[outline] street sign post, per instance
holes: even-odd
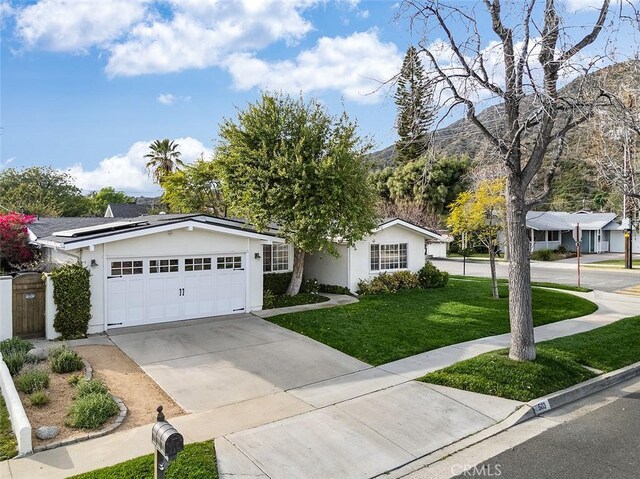
[[[581,251],[580,253],[581,239],[582,234],[579,223],[577,223],[573,231],[573,238],[576,244],[577,260],[577,286],[579,287],[581,286],[580,263]]]

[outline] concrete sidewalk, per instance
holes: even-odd
[[[378,368],[368,368],[282,392],[169,420],[183,433],[187,442],[215,438],[221,477],[243,476],[270,477],[331,478],[371,477],[402,465],[500,422],[521,404],[516,402],[412,381],[416,377],[481,353],[508,345],[509,335],[501,335],[447,347],[384,365]],[[123,461],[151,452],[150,425],[116,433],[97,439],[0,463],[1,478],[65,477]],[[592,292],[576,294],[596,302],[601,308],[593,314],[535,328],[537,341],[588,331],[640,312],[640,298],[622,296],[610,293]]]

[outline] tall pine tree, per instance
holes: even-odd
[[[418,159],[424,154],[429,146],[429,129],[436,116],[433,100],[434,91],[430,82],[425,77],[423,67],[416,49],[411,45],[407,50],[397,84],[396,92],[394,97],[398,110],[396,122],[396,126],[399,138],[396,143],[396,162],[402,164]]]

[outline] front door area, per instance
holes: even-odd
[[[112,258],[107,260],[107,328],[113,328],[198,318],[244,312],[246,305],[246,274],[244,253],[224,255],[206,255],[181,257],[123,258]]]

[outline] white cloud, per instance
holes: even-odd
[[[145,168],[147,160],[144,156],[149,152],[150,141],[138,141],[133,144],[125,154],[119,154],[104,159],[93,169],[85,169],[82,164],[76,164],[66,170],[75,178],[78,187],[86,191],[94,191],[106,186],[111,186],[118,190],[122,190],[132,193],[157,193],[159,189],[158,185],[154,184],[150,178]],[[183,162],[190,163],[204,153],[205,158],[211,155],[212,151],[204,146],[199,140],[189,137],[175,139]]]
[[[161,94],[155,99],[160,103],[166,105],[170,105],[176,102],[176,97],[172,94],[168,93],[166,94]]]
[[[226,64],[238,89],[250,89],[256,87],[279,90],[295,93],[301,91],[306,93],[331,89],[338,90],[347,98],[355,101],[372,103],[379,100],[379,94],[375,92],[382,82],[389,80],[399,71],[402,61],[402,57],[394,43],[384,43],[379,38],[376,30],[365,32],[355,33],[347,37],[320,38],[314,48],[302,52],[293,60],[269,62],[256,58],[253,54],[243,53],[230,56]]]
[[[0,160],[0,170],[10,167],[8,166],[15,161],[16,157],[11,157],[5,160]]]
[[[137,24],[130,32],[126,40],[112,45],[110,49],[111,54],[106,69],[108,76],[129,76],[142,74],[175,72],[191,68],[203,68],[216,65],[229,53],[263,48],[276,41],[284,40],[290,43],[297,41],[314,27],[300,15],[303,10],[315,4],[317,0],[244,0],[237,2],[213,2],[205,0],[172,0],[173,15],[170,20],[157,18],[150,22]]]
[[[130,26],[144,17],[148,0],[42,0],[34,4],[13,10],[16,15],[16,26],[18,34],[29,47],[38,47],[54,51],[68,51],[75,52],[84,50],[93,46],[106,44],[122,35]]]
[[[370,11],[368,10],[361,10],[357,12],[357,16],[362,19],[366,19],[369,18],[370,14]]]
[[[569,11],[574,12],[581,10],[591,9],[592,10],[599,10],[603,4],[603,0],[563,0],[566,6]],[[619,3],[619,1],[613,0],[612,4]]]

